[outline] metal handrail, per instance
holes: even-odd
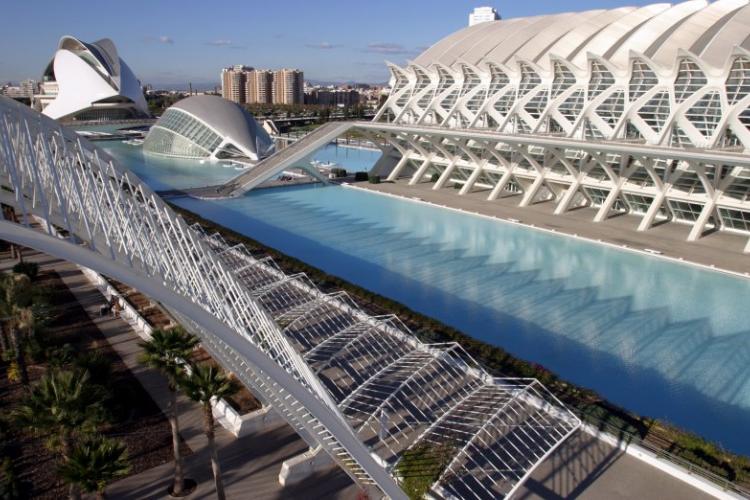
[[[731,481],[727,478],[719,475],[685,458],[670,452],[651,443],[645,440],[640,436],[631,432],[618,428],[598,418],[587,415],[576,408],[569,407],[570,411],[576,414],[584,423],[588,423],[595,426],[600,430],[607,432],[618,437],[619,442],[625,442],[628,444],[634,444],[654,454],[657,458],[666,460],[686,470],[688,474],[701,477],[721,487],[722,490],[736,493],[746,497],[750,497],[750,489]]]

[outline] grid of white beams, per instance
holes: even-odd
[[[711,150],[685,150],[624,143],[620,145],[606,140],[586,141],[536,136],[520,136],[468,129],[446,129],[442,127],[369,123],[358,125],[366,135],[384,140],[396,149],[402,158],[389,173],[388,180],[406,178],[410,184],[432,183],[434,189],[454,186],[457,195],[484,192],[489,201],[516,195],[520,207],[543,201],[555,203],[555,214],[560,215],[576,207],[587,206],[596,208],[594,222],[600,222],[618,213],[627,212],[641,217],[638,230],[649,230],[655,222],[665,219],[691,225],[688,241],[699,239],[708,229],[720,229],[745,235],[750,234],[750,168],[745,154]],[[744,250],[750,253],[750,240]]]
[[[64,240],[66,254],[114,271],[119,279],[158,291],[188,326],[200,335],[204,346],[223,364],[276,409],[311,445],[320,446],[363,487],[376,487],[390,498],[404,498],[392,473],[402,454],[435,433],[436,425],[466,394],[467,386],[491,387],[514,405],[492,403],[492,411],[473,436],[452,443],[453,456],[434,488],[486,496],[511,494],[540,462],[580,425],[579,421],[534,380],[493,379],[456,345],[423,345],[394,318],[373,318],[362,312],[345,294],[322,294],[304,275],[286,276],[267,259],[256,259],[243,247],[231,247],[216,236],[209,237],[190,227],[141,182],[98,149],[52,121],[7,98],[0,98],[0,200],[16,207],[23,219],[3,235],[28,234],[26,214],[36,214],[50,227],[58,226],[71,236]],[[494,455],[516,458],[510,469],[497,466],[476,468],[475,464],[489,463]],[[36,240],[42,250],[61,247],[50,237]],[[542,443],[537,437],[542,421],[549,425]],[[520,449],[517,438],[526,440]]]
[[[207,243],[250,291],[284,328],[284,334],[320,378],[356,433],[388,470],[398,470],[397,463],[412,450],[426,448],[440,454],[447,467],[435,485],[436,490],[460,498],[493,498],[510,495],[539,463],[578,427],[579,423],[538,381],[527,379],[505,379],[492,377],[457,344],[423,344],[395,316],[375,317],[366,314],[346,293],[324,294],[303,274],[287,276],[268,258],[257,259],[242,245],[231,246],[218,234],[204,236]]]

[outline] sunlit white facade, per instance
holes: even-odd
[[[638,230],[646,230],[661,218],[694,225],[688,239],[698,239],[709,227],[750,234],[750,170],[743,165],[750,151],[750,6],[747,0],[692,1],[672,5],[664,4],[510,19],[479,24],[457,32],[436,43],[404,68],[390,64],[392,92],[375,120],[405,127],[406,132],[384,132],[390,143],[403,155],[390,178],[409,176],[411,183],[434,182],[436,189],[454,184],[459,195],[486,189],[489,200],[518,194],[520,206],[546,201],[556,203],[555,214],[583,205],[597,208],[596,222],[622,212],[643,215]],[[643,146],[639,156],[611,149],[591,152],[591,143]],[[560,146],[513,143],[512,137],[561,138]],[[470,132],[497,133],[497,140],[475,139]],[[700,151],[693,161],[670,152]],[[445,130],[461,130],[461,137],[446,135]],[[424,133],[424,129],[437,127],[441,133]],[[419,127],[422,133],[407,133]]]
[[[60,40],[57,52],[45,70],[42,81],[42,94],[35,96],[34,103],[35,107],[51,118],[63,120],[90,120],[101,121],[149,117],[148,107],[139,82],[131,70],[119,56],[113,42],[107,38],[91,43],[84,42],[71,36],[65,36]]]
[[[166,110],[150,130],[143,145],[144,151],[161,155],[191,158],[247,160],[255,162],[271,154],[276,149],[273,140],[268,134],[242,106],[217,96],[198,95],[181,100]]]

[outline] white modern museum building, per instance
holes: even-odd
[[[55,55],[44,71],[41,85],[42,93],[34,96],[33,107],[52,118],[65,121],[106,121],[149,117],[149,111],[139,82],[130,68],[119,56],[114,43],[109,39],[102,39],[95,42],[84,42],[72,36],[63,36],[60,41]]]
[[[179,101],[166,110],[150,130],[145,140],[143,147],[145,152],[168,156],[215,160],[228,159],[255,162],[275,152],[275,143],[263,127],[259,125],[251,114],[240,105],[217,96],[203,95],[195,95]]]
[[[661,219],[692,225],[687,239],[694,241],[713,228],[750,235],[750,155],[750,5],[747,0],[696,1],[508,19],[474,25],[442,39],[404,67],[390,64],[392,92],[375,119],[383,127],[378,133],[388,141],[400,159],[390,173],[389,179],[405,178],[412,184],[432,182],[434,188],[455,187],[458,196],[485,190],[487,200],[516,196],[520,206],[550,201],[558,215],[580,206],[596,208],[594,221],[602,221],[620,212],[639,215],[638,230],[646,231]]]

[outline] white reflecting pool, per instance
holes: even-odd
[[[593,389],[614,402],[643,415],[662,418],[714,440],[737,452],[750,453],[745,430],[750,417],[750,325],[747,312],[750,301],[750,281],[521,227],[343,187],[308,187],[259,190],[239,199],[220,201],[177,200],[181,206],[338,276],[393,299],[525,359],[541,364],[567,380]]]

